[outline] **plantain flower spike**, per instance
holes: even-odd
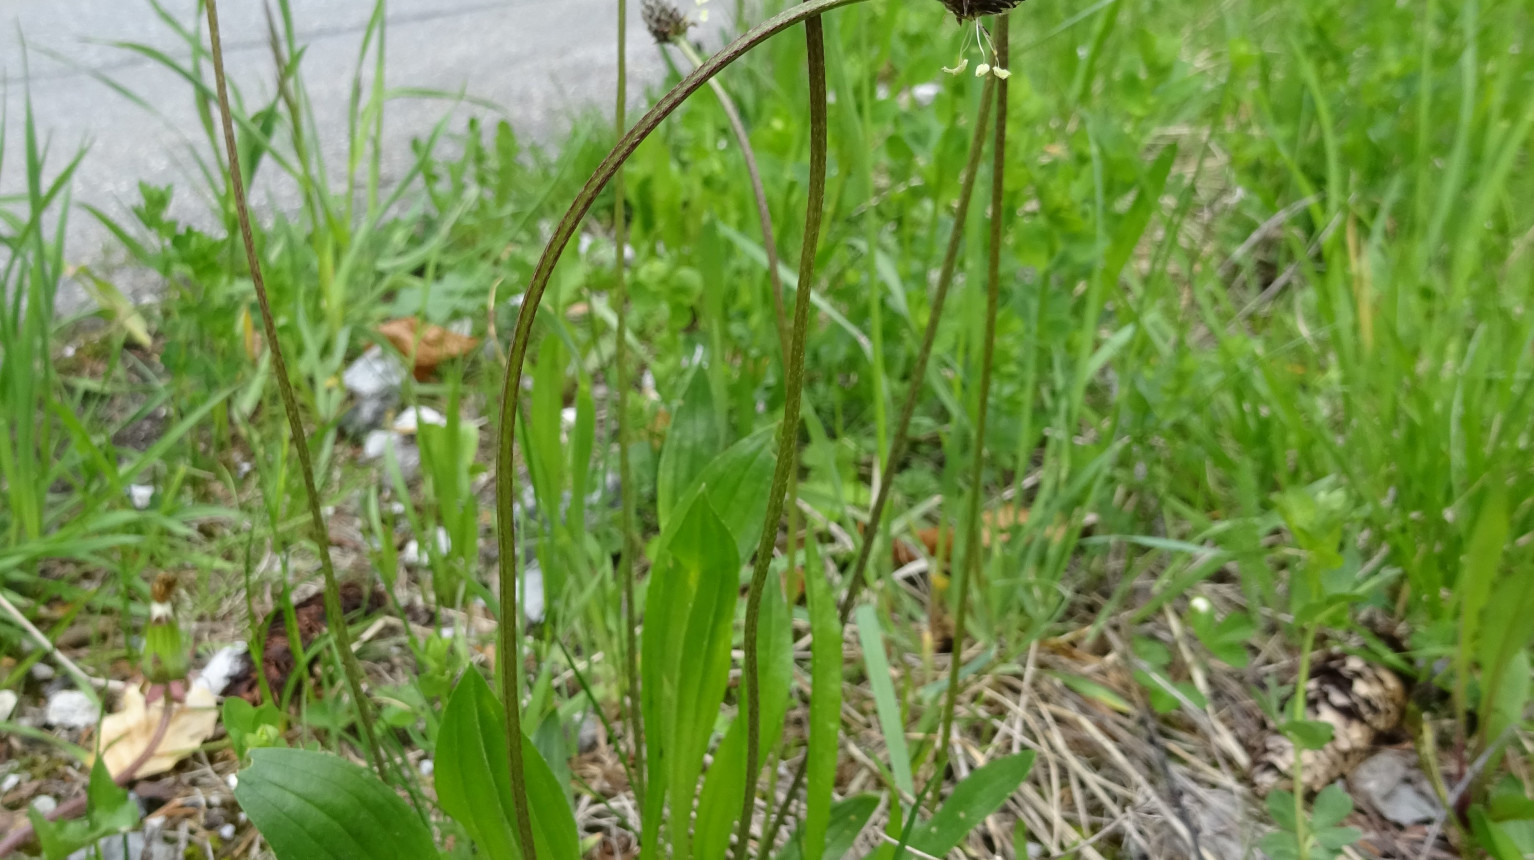
[[[643,0],[641,7],[641,16],[644,24],[658,44],[668,44],[684,37],[689,29],[693,26],[686,16],[674,5],[666,0]]]
[[[161,572],[151,588],[152,601],[145,636],[145,647],[142,667],[146,677],[153,684],[167,684],[185,679],[188,672],[188,649],[175,616],[172,600],[176,586],[176,578],[171,574]]]
[[[960,48],[960,57],[954,66],[941,69],[946,73],[957,76],[969,67],[969,61],[964,55],[970,46],[972,37],[983,57],[991,62],[982,61],[975,69],[975,77],[990,75],[1003,80],[1010,77],[1010,71],[995,64],[996,52],[989,35],[979,19],[983,16],[1004,14],[1020,4],[1024,0],[940,0],[943,6],[953,13],[961,25],[973,24],[973,33],[966,29]]]

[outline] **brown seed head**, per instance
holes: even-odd
[[[160,572],[154,581],[151,588],[151,595],[154,603],[169,604],[177,585],[176,577],[168,572]]]
[[[666,0],[643,0],[641,7],[641,16],[646,27],[658,44],[667,44],[685,36],[692,24],[680,10]]]
[[[1018,6],[1024,0],[940,0],[941,3],[961,21],[965,21],[987,15],[1002,14]]]

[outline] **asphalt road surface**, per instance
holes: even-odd
[[[206,149],[189,87],[165,68],[112,43],[136,41],[183,60],[190,52],[146,0],[0,0],[0,75],[9,122],[0,179],[0,197],[25,189],[21,125],[25,97],[29,92],[38,127],[50,145],[49,162],[57,169],[82,146],[88,149],[74,182],[75,198],[124,219],[138,198],[138,182],[176,186],[172,213],[195,223],[208,221],[209,207],[193,154]],[[389,0],[387,18],[387,85],[458,92],[495,103],[525,141],[553,143],[579,110],[610,105],[615,81],[615,0]],[[291,0],[299,42],[309,45],[301,66],[320,130],[321,147],[333,172],[345,168],[347,106],[363,32],[373,8],[373,0]],[[219,9],[231,77],[251,104],[264,104],[274,89],[273,60],[267,40],[263,0],[224,0]],[[384,179],[400,175],[410,162],[410,140],[425,135],[454,105],[438,99],[412,98],[392,101],[386,110]],[[68,226],[68,259],[107,265],[114,258],[109,233],[77,207]],[[638,2],[630,2],[629,41],[635,99],[664,75],[664,64],[638,19]],[[269,185],[255,190],[257,207],[292,208],[291,190]],[[121,272],[124,290],[140,298],[154,291],[153,279]],[[163,0],[165,9],[190,26],[196,15],[194,0]],[[147,111],[99,80],[103,76],[146,99],[156,110]],[[492,108],[459,106],[456,111],[493,117]],[[79,294],[61,296],[61,309],[78,306]]]

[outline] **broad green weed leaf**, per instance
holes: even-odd
[[[708,464],[676,502],[675,511],[686,512],[700,495],[704,495],[734,537],[742,565],[755,548],[762,527],[772,475],[775,464],[775,426],[761,429],[732,445]],[[674,515],[669,522],[662,519],[662,534],[655,544],[654,554],[657,559],[665,555],[672,539],[685,518]]]
[[[1508,498],[1505,486],[1500,480],[1494,480],[1491,489],[1482,505],[1470,536],[1457,590],[1461,610],[1460,642],[1455,661],[1457,704],[1465,705],[1464,692],[1471,673],[1471,662],[1480,642],[1483,615],[1490,600],[1509,532]]]
[[[673,416],[660,457],[657,476],[657,502],[659,519],[664,523],[673,512],[681,495],[724,447],[721,429],[718,424],[711,388],[706,374],[695,370],[691,375],[680,405]]]
[[[1298,747],[1305,750],[1321,750],[1333,739],[1334,727],[1328,722],[1307,720],[1290,720],[1280,725],[1280,731]]]
[[[987,817],[997,811],[1020,786],[1032,767],[1034,752],[1019,753],[990,762],[972,773],[958,785],[932,818],[915,829],[909,843],[912,848],[932,856],[944,856],[953,849],[977,826]]]
[[[1341,823],[1353,810],[1353,802],[1349,795],[1336,784],[1326,786],[1315,798],[1312,808],[1312,825],[1317,828],[1329,828]]]
[[[872,606],[863,603],[854,612],[871,688],[874,696],[881,729],[889,755],[891,772],[897,788],[908,795],[915,795],[908,750],[905,738],[904,719],[896,697],[887,660],[879,621]]]
[[[84,818],[49,821],[35,810],[29,808],[28,813],[39,843],[47,860],[64,860],[79,849],[94,845],[104,838],[127,831],[137,824],[139,817],[139,808],[126,789],[115,784],[102,761],[98,758],[92,769],[87,791],[88,805]]]
[[[829,825],[824,842],[824,860],[842,860],[879,806],[880,798],[873,794],[864,794],[851,797],[838,802],[830,807]],[[807,860],[810,856],[802,848],[807,832],[802,828],[795,831],[775,860]]]
[[[1268,813],[1278,827],[1283,831],[1292,832],[1297,829],[1297,820],[1295,816],[1295,799],[1291,791],[1281,789],[1276,789],[1269,794],[1266,803]]]
[[[230,696],[225,699],[222,710],[223,723],[237,756],[243,761],[249,749],[284,745],[281,735],[282,714],[271,704],[263,704],[259,708],[236,696]]]
[[[803,826],[805,860],[821,860],[826,849],[828,832],[835,814],[832,802],[839,746],[842,693],[842,631],[834,594],[822,570],[816,541],[806,541],[805,589],[812,633],[811,658],[812,665],[810,702],[806,801],[807,807]]]
[[[742,807],[745,784],[746,725],[742,716],[736,716],[716,751],[702,787],[696,823],[695,855],[701,858],[725,856]],[[773,579],[764,590],[759,630],[763,640],[758,653],[763,706],[761,712],[761,747],[764,756],[775,747],[781,735],[788,705],[793,663],[790,618],[786,600]]]
[[[732,629],[741,562],[734,538],[705,497],[694,498],[650,574],[642,648],[642,700],[647,730],[646,761],[651,786],[643,819],[642,844],[656,846],[664,800],[669,799],[672,820],[689,821],[706,752],[728,681]],[[690,856],[690,829],[672,827],[676,857]]]
[[[269,844],[278,860],[349,860],[364,857],[374,860],[417,860],[440,857],[425,822],[395,792],[363,768],[327,753],[303,749],[252,749],[250,766],[239,772],[235,798]]]
[[[479,672],[470,670],[458,684],[444,712],[438,738],[435,779],[439,802],[443,809],[466,827],[485,855],[494,858],[519,858],[523,855],[516,843],[514,810],[503,727],[503,708]],[[525,736],[521,739],[534,838],[539,857],[554,860],[577,860],[580,856],[578,832],[566,798],[566,788],[560,784],[530,738]]]

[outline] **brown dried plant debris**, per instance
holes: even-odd
[[[265,640],[262,646],[262,669],[269,689],[279,696],[298,664],[289,637],[285,613],[279,609],[268,615]],[[306,650],[327,628],[323,591],[294,604],[293,613],[302,648]],[[367,593],[359,583],[347,582],[340,585],[340,601],[344,612],[348,615],[362,609],[373,611],[383,607],[387,599],[380,588]],[[238,696],[256,705],[261,701],[261,685],[252,660],[248,659],[246,666],[232,678],[224,692],[225,696]]]
[[[416,317],[405,317],[388,321],[379,326],[377,330],[394,348],[407,358],[413,358],[413,373],[416,381],[427,380],[443,362],[470,354],[479,344],[478,338],[458,333],[438,325],[429,323],[422,326]]]

